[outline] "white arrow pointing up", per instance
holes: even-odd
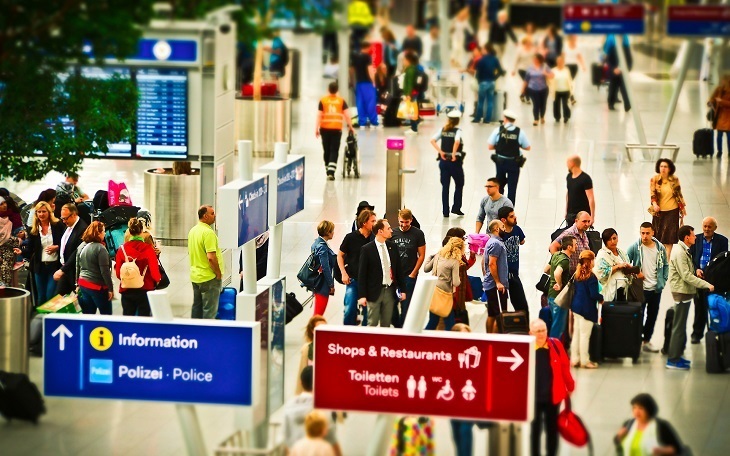
[[[497,357],[497,361],[500,362],[513,363],[509,370],[514,371],[523,363],[524,360],[515,349],[511,349],[511,354],[512,352],[513,357],[501,356]]]
[[[73,337],[71,331],[62,324],[52,333],[53,338],[59,336],[59,350],[64,352],[65,348],[65,337],[69,337],[69,338]]]

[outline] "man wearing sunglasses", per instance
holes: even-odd
[[[499,210],[503,207],[514,208],[512,201],[500,193],[500,184],[496,176],[488,179],[485,187],[488,195],[482,199],[476,222],[475,233],[479,233],[486,219],[487,224],[493,220],[497,220]]]

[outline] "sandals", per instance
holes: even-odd
[[[593,362],[590,362],[586,364],[581,366],[582,367],[588,369],[596,369],[599,367],[598,364],[597,364]]]

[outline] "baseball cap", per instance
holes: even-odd
[[[508,118],[513,120],[517,120],[517,114],[513,111],[509,109],[505,109],[503,112],[503,117]]]

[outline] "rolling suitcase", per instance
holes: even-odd
[[[730,292],[730,252],[722,252],[713,258],[708,264],[705,269],[705,279],[715,287],[715,293],[725,293]]]
[[[664,339],[663,346],[661,350],[661,353],[666,355],[668,352],[671,340],[671,336],[673,324],[674,312],[674,308],[670,307],[666,313],[664,327]]]
[[[291,321],[303,311],[303,305],[298,300],[293,292],[291,292],[286,294],[286,302],[285,321],[287,324]]]
[[[592,84],[599,89],[603,81],[604,68],[603,64],[599,63],[591,63],[591,76]]]
[[[696,130],[694,133],[692,145],[694,154],[699,157],[711,157],[714,155],[713,136],[713,130],[709,128],[704,128]]]
[[[706,333],[705,352],[706,350],[706,373],[724,373],[730,365],[730,333],[719,334],[711,330]]]
[[[517,311],[515,312],[502,312],[499,317],[499,327],[502,334],[518,334],[527,335],[529,332],[529,324],[526,312],[522,311]]]
[[[603,330],[602,326],[598,324],[594,324],[590,337],[589,342],[589,357],[591,361],[596,362],[601,362],[603,359],[602,353],[603,335]]]
[[[642,319],[641,304],[633,302],[608,302],[603,305],[601,327],[602,325],[602,357],[607,358],[631,358],[634,363],[638,362],[642,345]]]

